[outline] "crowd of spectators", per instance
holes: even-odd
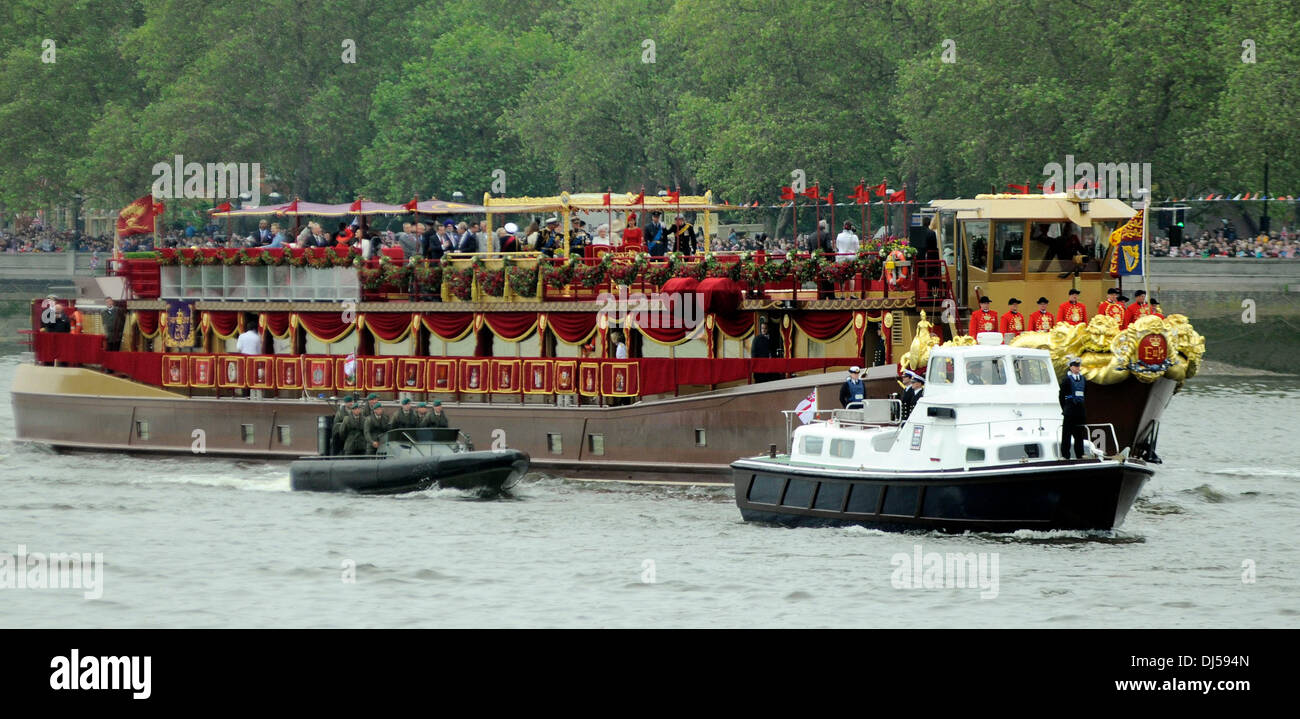
[[[1150,248],[1151,255],[1155,257],[1188,258],[1222,258],[1226,257],[1245,258],[1277,258],[1300,259],[1300,236],[1286,228],[1282,230],[1247,238],[1231,238],[1222,231],[1213,232],[1203,231],[1194,238],[1185,238],[1180,245],[1171,246],[1167,237],[1152,237]]]

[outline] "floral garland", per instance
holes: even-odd
[[[533,298],[537,296],[539,270],[537,266],[525,267],[509,266],[506,271],[507,280],[514,296]]]
[[[668,280],[675,276],[678,268],[681,263],[680,256],[675,254],[668,258],[668,262],[661,264],[657,264],[646,270],[645,275],[646,282],[653,287],[658,288],[665,284]]]
[[[733,279],[752,289],[759,289],[765,282],[765,274],[762,266],[758,265],[750,253],[746,253],[741,260],[733,265],[734,272]]]
[[[788,259],[776,261],[770,260],[760,267],[761,272],[764,282],[777,284],[785,282],[793,277],[795,273],[795,261]]]
[[[631,286],[645,270],[648,265],[648,255],[644,253],[638,253],[631,262],[616,262],[611,266],[608,275],[612,284],[620,286]]]
[[[457,269],[449,264],[443,264],[443,283],[451,296],[463,301],[468,301],[472,299],[472,291],[474,279],[474,267],[470,266],[463,269]]]
[[[574,266],[572,262],[554,263],[542,260],[541,269],[544,284],[553,289],[563,289],[568,286],[574,276]]]
[[[489,269],[481,258],[476,258],[472,264],[474,277],[480,289],[485,295],[493,297],[500,297],[504,295],[505,281],[505,269]]]
[[[574,267],[573,280],[584,288],[593,289],[599,286],[604,282],[609,271],[612,266],[612,255],[607,254],[602,257],[600,262],[594,265],[587,265],[578,261],[576,257],[571,263]]]

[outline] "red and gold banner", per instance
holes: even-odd
[[[587,396],[599,396],[599,372],[600,364],[593,362],[584,362],[580,364],[578,376],[579,382],[578,390],[580,395]]]
[[[365,390],[392,390],[394,386],[394,380],[395,358],[365,358],[364,362],[365,370]]]
[[[399,385],[397,390],[410,392],[423,391],[425,386],[425,381],[423,369],[424,361],[417,358],[402,357],[397,360],[397,368]]]
[[[305,388],[309,390],[329,390],[333,389],[332,359],[327,357],[306,357],[303,361],[303,379]]]
[[[152,195],[147,195],[139,198],[120,211],[116,225],[117,233],[123,237],[138,234],[151,234],[155,232],[154,221],[155,217],[162,214],[165,210],[165,205],[161,202],[154,202]]]
[[[619,361],[617,362],[606,362],[601,365],[601,392],[604,396],[623,397],[634,397],[639,395],[639,378],[638,363],[634,361]]]
[[[276,357],[276,384],[278,389],[302,389],[301,364],[299,357]]]
[[[215,386],[215,359],[212,355],[196,356],[191,355],[190,360],[190,387],[210,388]]]
[[[435,359],[427,361],[427,380],[425,385],[428,392],[457,392],[457,361],[453,359]]]
[[[165,354],[162,358],[162,385],[169,387],[183,387],[188,386],[187,360],[189,356],[184,354]]]
[[[499,360],[495,359],[491,361],[492,377],[492,391],[496,393],[507,393],[514,394],[520,392],[519,370],[520,364],[519,360]]]
[[[555,393],[569,394],[576,393],[577,389],[577,361],[554,361],[555,385]]]
[[[218,378],[218,385],[223,388],[244,388],[246,383],[245,368],[245,357],[241,355],[224,355],[219,357],[217,370]]]
[[[523,393],[528,394],[549,394],[553,392],[553,363],[549,360],[539,359],[541,360],[523,360]]]
[[[274,364],[275,356],[251,356],[246,359],[249,387],[256,389],[275,389],[275,371]]]
[[[334,377],[334,385],[337,390],[344,391],[355,390],[359,389],[358,377],[360,373],[360,368],[362,363],[361,359],[352,359],[354,369],[353,374],[349,377],[346,367],[349,360],[345,357],[336,357],[333,359],[335,368]]]
[[[486,359],[463,359],[459,361],[460,377],[460,391],[467,393],[487,393],[490,381],[489,375],[490,362]]]

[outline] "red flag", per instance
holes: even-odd
[[[833,190],[830,191],[829,190],[825,199],[827,203],[833,205],[834,203],[834,197]]]
[[[1055,182],[1050,182],[1045,186],[1042,184],[1038,184],[1037,187],[1045,193],[1050,194],[1056,192]]]
[[[859,204],[866,204],[870,202],[870,193],[864,184],[858,184],[849,196],[852,199]]]
[[[814,185],[801,193],[805,196],[811,199],[818,200],[822,199],[820,195],[819,185]]]
[[[154,218],[165,210],[165,205],[161,202],[154,202],[151,194],[139,198],[120,211],[116,225],[118,233],[122,236],[128,236],[138,234],[148,234],[154,232]]]
[[[299,201],[296,197],[292,202],[285,206],[283,212],[287,214],[294,214],[298,212],[298,205]]]
[[[211,214],[221,212],[228,212],[233,208],[229,202],[225,202],[208,211]]]
[[[644,200],[645,196],[643,192],[631,198],[628,204],[633,205],[644,204]]]
[[[792,188],[788,186],[781,186],[781,195],[780,199],[784,201],[789,201],[795,199],[795,194]]]
[[[1028,194],[1029,190],[1029,186],[1027,185],[1008,184],[1007,187],[1011,189],[1019,191],[1020,194]]]
[[[417,211],[418,205],[418,197],[414,198],[403,206],[403,209],[413,212]]]
[[[678,190],[676,191],[669,191],[666,193],[666,197],[669,202],[680,204],[680,191]]]
[[[906,190],[904,189],[890,193],[887,199],[888,202],[906,202]]]
[[[357,213],[362,211],[362,204],[361,200],[355,200],[349,208],[349,212]]]
[[[758,201],[754,201],[751,206],[755,208],[759,207],[759,203]]]
[[[881,197],[886,197],[887,193],[887,187],[885,182],[880,183],[880,184],[873,187],[876,196]]]
[[[611,193],[606,192],[602,196],[602,206],[611,207]]]

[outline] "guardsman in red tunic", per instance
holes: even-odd
[[[991,310],[991,299],[987,297],[980,297],[979,302],[980,309],[972,313],[969,332],[969,337],[976,338],[980,332],[999,332],[999,317],[997,313]]]
[[[1126,311],[1126,307],[1118,301],[1119,292],[1117,288],[1111,288],[1107,290],[1107,299],[1098,305],[1098,315],[1106,315],[1112,317],[1119,325],[1123,325]]]
[[[1041,297],[1037,300],[1038,310],[1030,315],[1029,320],[1029,326],[1031,331],[1050,331],[1055,323],[1055,318],[1049,308],[1049,300],[1045,297]]]
[[[1133,304],[1128,307],[1126,312],[1125,319],[1121,327],[1125,328],[1141,317],[1153,314],[1152,306],[1146,302],[1146,293],[1142,290],[1138,290],[1134,296],[1135,300]]]
[[[1025,318],[1019,311],[1019,306],[1021,301],[1013,297],[1008,301],[1008,310],[1000,317],[1000,330],[1004,336],[1004,343],[1010,343],[1020,333],[1025,331],[1026,327],[1026,322]]]
[[[1057,323],[1074,324],[1086,324],[1088,320],[1086,307],[1077,300],[1081,291],[1072,288],[1069,292],[1069,298],[1067,302],[1060,304],[1058,312]]]

